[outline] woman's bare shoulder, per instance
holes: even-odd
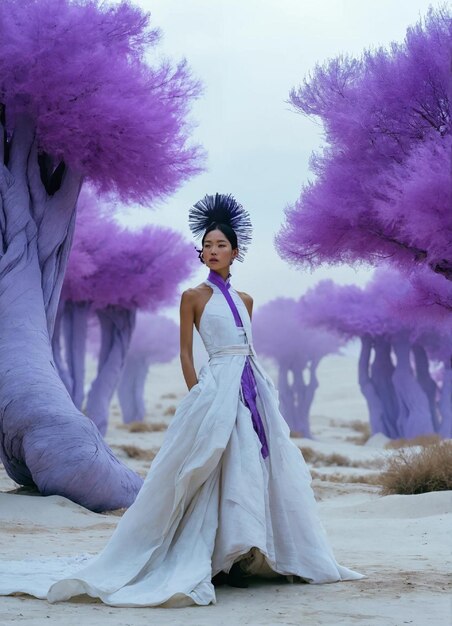
[[[248,293],[241,291],[237,291],[238,294],[244,302],[246,304],[253,304],[253,299]]]
[[[186,302],[195,304],[198,300],[203,300],[212,293],[212,289],[204,283],[202,283],[196,287],[188,288],[182,294],[181,300]]]
[[[237,291],[238,294],[242,300],[249,314],[249,315],[251,319],[253,308],[253,299],[250,295],[245,292],[241,292]]]

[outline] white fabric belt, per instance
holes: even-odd
[[[252,344],[241,344],[235,345],[220,346],[209,351],[209,358],[220,356],[227,355],[236,355],[255,356],[254,348]]]

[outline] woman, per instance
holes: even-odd
[[[251,575],[296,577],[304,582],[323,583],[362,578],[360,574],[337,564],[317,514],[310,474],[299,450],[290,440],[288,428],[278,409],[277,395],[272,383],[256,360],[251,331],[252,299],[246,294],[235,291],[229,283],[230,264],[236,259],[241,260],[250,240],[251,226],[248,215],[231,195],[215,194],[197,203],[190,212],[190,225],[195,235],[203,234],[200,258],[211,271],[204,283],[183,293],[181,304],[181,364],[189,392],[178,408],[136,501],[123,516],[107,546],[80,570],[80,563],[54,565],[53,571],[39,563],[45,574],[38,581],[34,575],[28,583],[17,569],[7,588],[0,582],[0,592],[24,591],[53,602],[86,593],[112,606],[184,606],[188,604],[206,605],[215,602],[214,585],[225,582],[235,586],[246,586],[246,577]],[[196,375],[192,354],[193,327],[197,327],[209,355],[209,363]],[[27,563],[27,572],[33,572],[33,564]]]

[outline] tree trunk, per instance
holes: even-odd
[[[88,318],[91,304],[88,302],[75,302],[67,299],[64,304],[62,320],[63,332],[65,347],[66,360],[71,383],[70,392],[73,402],[78,409],[82,408],[84,399],[85,363],[87,332]]]
[[[61,179],[61,169],[39,170],[33,125],[26,119],[18,119],[11,143],[8,162],[4,157],[4,132],[0,125],[0,455],[9,476],[21,485],[36,485],[43,495],[62,495],[91,509],[98,511],[127,506],[132,503],[142,483],[138,476],[119,462],[105,444],[93,423],[76,409],[54,365],[50,339],[52,335],[60,291],[74,227],[76,202],[81,184],[80,178],[66,168]]]
[[[412,347],[415,364],[416,377],[419,384],[427,397],[430,409],[430,414],[435,432],[439,432],[440,422],[440,417],[437,404],[438,396],[438,386],[431,376],[429,369],[429,360],[425,348],[416,342]]]
[[[370,368],[370,376],[373,386],[382,406],[381,422],[383,434],[390,438],[396,438],[402,436],[398,431],[397,423],[398,415],[398,406],[397,399],[392,380],[392,376],[394,371],[394,365],[391,359],[391,345],[388,340],[380,336],[373,337],[374,358]]]
[[[122,413],[124,423],[130,423],[136,421],[143,421],[145,417],[146,411],[144,395],[145,393],[145,384],[150,365],[150,358],[142,355],[138,356],[129,354],[126,359],[118,387],[118,397]]]
[[[61,338],[61,332],[64,303],[60,302],[57,311],[55,322],[54,330],[51,343],[54,362],[58,372],[67,390],[71,393],[72,387],[72,382],[65,360],[62,355]]]
[[[439,395],[439,399],[438,404],[440,412],[441,420],[438,431],[438,434],[445,438],[452,438],[452,358],[444,359],[443,380]]]
[[[136,311],[115,306],[109,306],[104,309],[97,311],[101,329],[101,345],[98,363],[98,372],[96,378],[93,382],[87,398],[86,413],[94,420],[102,435],[106,433],[108,425],[109,408],[114,393],[118,385],[127,354],[135,322]]]
[[[361,391],[367,402],[371,432],[373,434],[385,432],[383,417],[384,411],[382,401],[377,393],[369,372],[370,366],[370,359],[373,341],[370,335],[365,335],[361,337],[361,349],[358,366],[358,380]]]
[[[297,417],[297,426],[296,430],[302,433],[304,438],[312,438],[310,427],[310,410],[318,384],[318,380],[316,376],[316,370],[318,363],[312,360],[309,366],[309,382],[305,383],[303,376],[303,372],[301,368],[297,368],[294,374],[294,383],[296,391],[297,403],[296,415]]]
[[[296,430],[295,407],[294,387],[289,382],[288,378],[290,369],[287,366],[280,363],[278,370],[278,386],[280,410],[291,431],[295,435],[301,435]]]
[[[413,438],[422,435],[434,434],[434,430],[427,397],[415,377],[413,373],[410,361],[410,342],[406,333],[400,333],[393,338],[393,346],[396,354],[397,362],[393,375],[393,382],[398,401],[399,411],[398,424],[399,422],[399,430],[404,438]]]

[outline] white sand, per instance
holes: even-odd
[[[333,357],[323,362],[319,373],[320,385],[313,409],[312,428],[316,440],[297,439],[297,445],[323,455],[339,454],[346,459],[347,465],[331,465],[316,461],[312,465],[315,488],[322,518],[339,562],[367,574],[367,579],[328,585],[292,585],[281,583],[255,582],[248,589],[218,588],[216,606],[181,609],[121,609],[108,607],[88,598],[54,605],[25,596],[0,598],[0,626],[12,624],[74,626],[87,625],[132,626],[146,624],[181,626],[293,625],[396,626],[407,624],[422,626],[446,626],[452,623],[451,586],[446,576],[451,569],[452,492],[429,493],[415,496],[380,496],[376,486],[357,481],[376,474],[384,457],[392,453],[377,447],[358,445],[352,441],[361,434],[351,425],[355,421],[366,423],[366,407],[356,385],[356,360],[351,357]],[[11,559],[96,552],[105,544],[119,516],[95,514],[63,498],[5,493],[17,487],[0,467],[0,552],[2,558]],[[177,361],[167,365],[152,368],[148,386],[148,422],[169,422],[171,412],[185,392]],[[130,459],[119,445],[134,445],[148,453],[157,452],[164,432],[130,433],[121,426],[117,404],[112,407],[112,420],[107,439],[117,454],[144,476],[151,461],[144,459]]]

